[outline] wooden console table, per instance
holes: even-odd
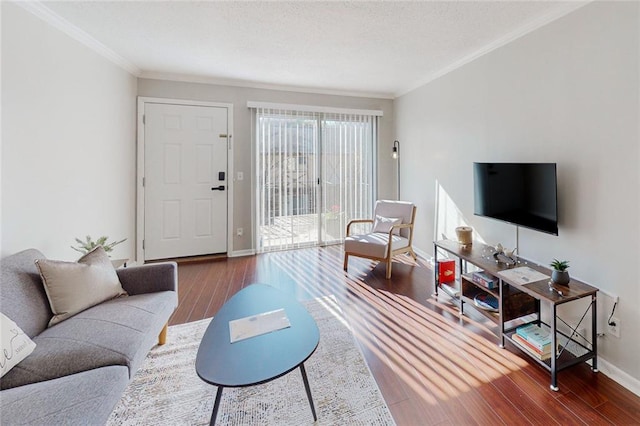
[[[494,251],[492,247],[476,242],[471,245],[464,246],[453,240],[434,241],[435,287],[436,297],[439,291],[445,292],[458,303],[460,315],[464,314],[465,304],[470,304],[480,313],[497,324],[497,335],[500,347],[504,347],[507,340],[551,373],[550,389],[557,391],[557,373],[564,369],[592,359],[592,370],[597,373],[597,331],[596,324],[597,314],[596,301],[598,289],[582,282],[572,279],[568,288],[560,294],[550,288],[548,279],[522,284],[501,275],[500,272],[525,266],[548,276],[552,275],[549,269],[518,257],[515,266],[497,262],[493,256]],[[529,323],[546,326],[550,330],[552,355],[548,360],[540,360],[522,348],[512,339],[517,327]],[[557,306],[584,298],[590,298],[590,303],[577,325],[571,326],[557,316]],[[446,252],[457,259],[457,267],[456,280],[451,283],[439,283],[438,264],[438,250]],[[470,271],[474,267],[483,270],[498,280],[497,288],[489,289],[473,282]],[[474,298],[483,292],[498,298],[498,308],[495,313],[475,307]],[[582,335],[586,342],[576,342],[577,330],[589,311],[591,311],[591,343]],[[548,324],[542,320],[540,312],[541,303],[548,306],[551,316]],[[583,354],[573,354],[566,348],[569,344],[582,349]],[[568,333],[558,330],[557,325],[558,319],[570,329]],[[553,353],[553,348],[558,348],[557,352]]]

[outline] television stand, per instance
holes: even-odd
[[[597,329],[596,325],[597,313],[596,302],[598,289],[572,278],[567,289],[561,293],[550,289],[548,278],[523,282],[526,278],[509,275],[509,270],[525,267],[549,277],[552,272],[547,268],[518,257],[515,267],[494,261],[492,254],[492,247],[476,242],[471,245],[464,246],[453,240],[434,241],[435,296],[441,291],[446,293],[454,299],[458,305],[460,315],[465,315],[465,305],[470,305],[481,314],[497,325],[496,334],[500,348],[504,348],[505,342],[509,342],[541,366],[551,373],[550,389],[557,391],[557,375],[560,371],[588,360],[592,361],[592,370],[597,373]],[[518,327],[527,324],[534,324],[550,332],[551,340],[551,356],[547,359],[542,359],[524,345],[514,336]],[[557,306],[586,298],[591,300],[577,325],[571,326],[557,315]],[[443,251],[457,259],[456,281],[452,283],[440,283],[437,268],[439,251]],[[497,280],[497,288],[490,289],[474,281],[472,269],[480,269]],[[496,310],[478,307],[478,295],[494,296],[499,302]],[[578,330],[590,311],[591,313],[591,342],[578,334]],[[548,306],[551,314],[547,324],[541,317],[541,304]],[[564,324],[570,331],[558,330],[558,321]],[[578,336],[585,340],[577,341]]]

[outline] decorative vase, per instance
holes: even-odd
[[[563,271],[553,270],[552,272],[551,279],[555,284],[564,285],[568,285],[570,281],[570,277],[568,271]]]
[[[464,226],[460,226],[455,229],[456,235],[457,235],[458,241],[461,245],[468,245],[472,244],[473,239],[472,234],[472,228],[470,227]]]

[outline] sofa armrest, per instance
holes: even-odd
[[[173,262],[164,262],[123,268],[115,270],[125,291],[131,295],[157,292],[162,291],[178,291],[177,263]]]

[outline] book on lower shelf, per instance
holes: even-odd
[[[484,271],[476,271],[471,274],[471,278],[473,282],[482,286],[488,289],[493,289],[497,288],[498,284],[498,279],[495,277],[489,274]]]
[[[516,334],[521,337],[535,347],[542,351],[550,349],[551,343],[551,335],[549,331],[543,329],[537,325],[533,324],[528,324],[516,328]]]
[[[526,340],[516,333],[512,335],[513,341],[520,347],[527,352],[533,356],[540,360],[547,360],[551,358],[550,345],[548,350],[543,352],[539,350],[534,346]]]
[[[546,347],[542,350],[541,350],[516,333],[512,335],[512,338],[525,345],[532,350],[542,355],[542,354],[546,354],[550,353],[550,349],[551,347],[550,345],[544,346]]]
[[[454,283],[444,283],[440,285],[440,288],[446,293],[450,296],[455,298],[459,298],[460,294],[459,286],[457,282],[452,282]]]

